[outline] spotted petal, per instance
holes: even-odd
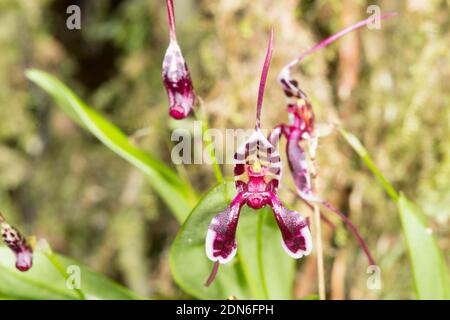
[[[213,218],[210,224],[206,238],[206,253],[209,259],[216,262],[217,261],[223,264],[227,263],[235,256],[237,249],[236,234],[236,230],[240,213],[240,209],[245,202],[245,197],[243,193],[238,193],[231,204],[224,211]]]
[[[299,130],[293,130],[288,138],[287,145],[287,153],[289,165],[296,187],[298,193],[301,198],[308,201],[318,202],[320,199],[312,192],[311,183],[311,179],[305,154],[305,152],[299,143],[300,139],[301,131]]]
[[[288,254],[294,258],[297,259],[310,254],[312,250],[312,238],[310,232],[309,227],[305,218],[301,216],[298,212],[289,210],[283,206],[275,194],[271,194],[271,204],[277,223],[282,234],[282,243],[283,247]]]
[[[0,221],[1,233],[3,240],[8,247],[13,251],[16,257],[16,268],[21,271],[25,271],[29,270],[32,266],[33,256],[32,248],[27,242],[25,238],[19,233],[19,231],[10,225],[0,216]]]
[[[272,191],[276,191],[279,185],[281,178],[281,171],[282,167],[280,157],[275,147],[268,141],[259,128],[257,128],[243,144],[239,146],[234,156],[234,171],[236,188],[239,192],[243,190],[242,186],[249,181],[247,169],[257,161],[262,167],[261,172],[265,177],[265,181],[270,187]]]

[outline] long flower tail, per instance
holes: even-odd
[[[311,186],[311,179],[305,153],[303,149],[299,144],[301,132],[298,130],[291,133],[288,138],[287,147],[287,151],[289,164],[296,188],[298,194],[300,198],[307,202],[314,203],[318,203],[338,215],[351,231],[353,233],[360,245],[366,255],[370,265],[376,264],[370,253],[368,247],[349,218],[328,202],[317,195],[316,195]]]
[[[356,227],[348,217],[336,208],[331,204],[325,200],[320,200],[320,204],[322,205],[340,217],[340,218],[347,226],[354,235],[364,252],[370,265],[376,265],[375,261],[372,256],[368,247],[364,240],[363,240]]]
[[[214,281],[217,275],[220,264],[218,261],[215,261],[213,265],[212,271],[211,272],[207,280],[204,285],[205,287],[209,287]]]
[[[272,27],[271,29],[269,41],[266,54],[265,60],[262,71],[260,81],[257,104],[256,123],[256,128],[259,129],[260,127],[260,117],[262,106],[266,82],[273,50],[273,48],[274,28]]]
[[[397,16],[399,14],[395,12],[391,12],[375,17],[372,16],[364,20],[358,22],[342,30],[323,40],[309,49],[305,51],[299,56],[287,64],[281,71],[278,77],[278,79],[284,90],[286,94],[290,96],[294,96],[307,100],[306,95],[299,89],[297,81],[293,80],[290,72],[293,67],[299,63],[305,58],[315,52],[316,52],[325,47],[347,34],[353,31],[361,28],[365,26],[374,21],[374,19],[378,19],[382,20]]]
[[[285,66],[290,69],[294,66],[300,62],[306,57],[311,54],[327,46],[340,38],[353,31],[363,27],[374,21],[374,19],[378,19],[382,20],[397,16],[399,14],[395,12],[390,12],[376,17],[372,16],[368,18],[358,22],[342,30],[323,40],[309,49],[304,52]]]

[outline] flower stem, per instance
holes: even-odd
[[[325,281],[324,270],[323,253],[323,249],[321,235],[321,231],[320,210],[318,204],[314,204],[314,221],[316,237],[316,244],[317,260],[318,276],[318,280],[319,296],[320,300],[325,300]],[[316,183],[313,184],[316,185]]]
[[[323,248],[321,232],[321,222],[320,209],[318,204],[314,202],[313,206],[314,210],[314,225],[315,229],[317,266],[318,272],[318,291],[320,300],[325,300],[326,298],[325,278],[324,269],[323,252]],[[312,188],[314,193],[316,193],[318,188],[317,174],[317,170],[315,160],[315,150],[318,144],[310,143],[310,150],[312,178]]]
[[[265,276],[264,272],[263,251],[264,249],[262,244],[263,230],[264,220],[265,216],[265,212],[263,211],[258,214],[258,219],[257,240],[257,258],[261,284],[263,289],[264,298],[269,300],[269,295]]]
[[[194,111],[195,118],[201,122],[202,130],[202,138],[205,143],[208,149],[209,147],[211,160],[215,177],[218,183],[223,183],[224,179],[219,165],[217,159],[215,149],[210,136],[208,134],[209,129],[206,115],[204,111],[204,105],[203,101],[201,97],[197,96],[199,107],[200,112]]]
[[[170,32],[170,37],[171,41],[176,41],[176,30],[175,17],[173,4],[173,0],[166,0],[167,9],[168,15],[169,24]]]

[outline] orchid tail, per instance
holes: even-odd
[[[218,261],[215,261],[213,265],[213,269],[212,269],[211,273],[208,278],[204,285],[205,287],[209,287],[213,282],[215,279],[217,275],[220,264]]]
[[[399,14],[395,12],[391,12],[378,16],[380,17],[374,17],[372,16],[364,20],[358,22],[342,30],[323,40],[309,49],[304,52],[285,66],[290,69],[294,66],[300,62],[306,57],[315,52],[329,45],[340,38],[353,31],[363,27],[374,21],[374,19],[378,19],[382,20],[397,16]]]
[[[376,263],[372,256],[368,247],[366,243],[362,238],[357,229],[350,219],[344,214],[327,201],[321,199],[320,204],[322,205],[340,217],[340,218],[347,226],[353,234],[359,243],[360,246],[364,252],[370,265],[376,265]]]
[[[260,117],[262,106],[265,88],[269,69],[272,56],[273,48],[274,30],[273,26],[271,29],[269,41],[266,54],[265,60],[261,74],[258,95],[257,103],[256,124],[256,128],[259,129],[260,127]]]
[[[285,208],[277,196],[277,191],[281,175],[281,159],[275,147],[265,138],[260,129],[260,118],[265,87],[272,54],[274,32],[272,28],[260,81],[257,103],[256,122],[254,131],[244,143],[238,147],[234,157],[234,164],[235,186],[237,190],[237,195],[226,209],[212,218],[206,237],[205,246],[207,257],[214,262],[213,269],[205,285],[209,285],[213,282],[218,270],[219,264],[225,264],[232,260],[237,251],[236,230],[242,206],[246,205],[253,209],[257,210],[269,205],[272,209],[282,236],[282,246],[289,255],[297,259],[310,254],[312,247],[312,241],[307,220],[297,212]]]
[[[395,12],[390,12],[376,17],[372,16],[364,20],[358,22],[342,30],[323,40],[309,49],[305,51],[299,56],[286,65],[281,71],[278,77],[278,79],[283,88],[285,92],[288,96],[293,96],[304,99],[308,102],[305,94],[299,89],[297,81],[293,80],[291,76],[291,69],[305,58],[313,53],[318,51],[323,48],[329,45],[340,38],[353,31],[361,28],[365,26],[374,21],[374,19],[378,19],[382,20],[397,16],[399,14]]]

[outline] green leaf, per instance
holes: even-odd
[[[399,200],[398,204],[405,237],[411,262],[413,272],[416,294],[419,299],[450,299],[450,286],[446,264],[435,239],[432,234],[431,230],[427,224],[425,216],[420,209],[401,194]]]
[[[14,267],[15,261],[14,255],[6,246],[0,246],[0,296],[12,299],[40,299],[44,300],[53,299],[80,299],[75,291],[68,288],[65,280],[55,267],[44,254],[38,251],[34,252],[33,266],[28,272],[20,272]],[[86,295],[87,299],[143,299],[140,296],[119,285],[100,274],[91,271],[77,262],[71,259],[61,256],[57,257],[65,269],[69,266],[76,266],[80,267],[80,281],[81,289]]]
[[[431,233],[426,221],[426,219],[420,208],[410,201],[403,195],[399,196],[397,192],[388,180],[383,175],[357,137],[348,132],[343,129],[338,129],[346,140],[366,164],[372,173],[379,181],[387,193],[396,203],[399,209],[403,231],[408,249],[410,262],[413,273],[414,284],[416,291],[416,295],[418,299],[450,299],[450,287],[447,267],[436,241]]]
[[[235,189],[232,181],[216,186],[205,195],[190,215],[180,230],[172,246],[170,258],[171,267],[174,278],[181,288],[190,294],[198,298],[209,299],[224,299],[232,295],[240,299],[291,299],[295,272],[295,260],[289,257],[281,247],[281,236],[270,208],[255,211],[247,206],[242,207],[237,233],[238,250],[236,258],[229,263],[220,266],[218,275],[214,283],[207,289],[204,284],[211,270],[213,263],[206,257],[205,248],[205,239],[209,224],[212,218],[228,206],[235,194]]]
[[[151,186],[159,195],[173,212],[180,222],[184,221],[188,213],[192,208],[196,200],[195,194],[191,187],[180,179],[174,171],[148,153],[141,150],[132,144],[124,133],[110,122],[93,109],[89,107],[66,86],[60,81],[51,75],[45,72],[37,70],[29,70],[25,73],[29,79],[34,82],[54,98],[58,106],[76,122],[95,136],[106,146],[118,155],[136,167],[146,175]]]
[[[365,163],[369,169],[377,179],[388,194],[394,201],[398,201],[398,194],[388,180],[384,176],[381,171],[376,165],[368,153],[366,149],[359,140],[358,138],[349,132],[341,128],[338,129],[340,133],[359,156]]]

